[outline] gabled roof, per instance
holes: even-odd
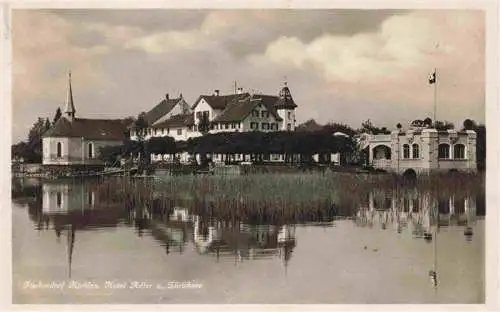
[[[178,127],[189,126],[194,124],[194,113],[190,113],[192,114],[183,114],[175,115],[168,119],[152,126],[152,128],[167,128]]]
[[[226,108],[227,105],[236,99],[241,99],[249,96],[251,94],[247,93],[243,93],[241,94],[219,95],[201,95],[197,100],[193,106],[193,110],[196,107],[201,99],[204,99],[212,109],[222,110]]]
[[[245,98],[241,99],[237,99],[228,104],[225,110],[212,121],[215,122],[232,122],[241,121],[251,113],[254,108],[260,104],[264,106],[277,121],[282,121],[282,118],[278,114],[273,104],[277,102],[277,97],[273,96],[263,95],[253,95],[251,96],[247,94]]]
[[[146,113],[145,118],[146,122],[150,125],[151,125],[173,109],[177,103],[184,99],[180,97],[178,98],[174,98],[168,99],[166,98],[164,99],[149,111]]]
[[[61,117],[48,131],[43,134],[43,137],[83,137],[84,139],[95,140],[111,140],[122,141],[126,139],[126,126],[122,119],[91,119],[75,118],[72,122],[65,117]]]

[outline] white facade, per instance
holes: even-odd
[[[98,165],[103,163],[100,157],[100,148],[106,146],[122,145],[121,141],[88,140],[82,137],[81,138],[65,137],[44,137],[42,141],[43,149],[43,165]]]
[[[477,171],[476,153],[476,133],[471,130],[459,132],[454,130],[442,131],[438,131],[434,129],[423,129],[418,131],[411,130],[404,132],[394,131],[389,135],[366,135],[363,148],[368,147],[369,155],[368,160],[369,164],[376,168],[398,173],[403,173],[410,169],[418,173],[423,173],[433,171],[445,171],[456,170],[468,172],[473,172]]]
[[[72,185],[61,183],[53,183],[55,184],[44,183],[42,187],[43,200],[42,201],[42,210],[44,214],[62,214],[74,211],[81,211],[94,208],[97,203],[97,195],[95,190],[93,190],[84,184],[76,185]]]
[[[283,119],[280,130],[285,131],[294,131],[296,126],[296,121],[295,110],[293,109],[277,109],[279,116]]]
[[[213,128],[209,133],[234,132],[241,132],[256,131],[267,132],[278,131],[282,129],[282,121],[276,119],[267,109],[264,105],[260,104],[251,111],[245,118],[240,121],[230,122],[222,122],[214,123]]]
[[[197,105],[195,107],[193,111],[194,111],[194,119],[195,129],[198,129],[200,121],[199,116],[204,114],[208,114],[208,121],[212,121],[223,111],[219,109],[213,109],[207,102],[204,98],[201,98]]]

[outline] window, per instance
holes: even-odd
[[[419,145],[417,144],[413,144],[412,147],[412,154],[414,155],[412,155],[414,159],[416,159],[420,158],[419,153]]]
[[[94,158],[94,148],[93,143],[88,143],[88,158]]]
[[[87,195],[88,203],[88,205],[93,206],[94,204],[94,193],[91,191],[89,191]]]
[[[232,123],[231,125],[231,129],[235,129],[236,128],[235,123]]]
[[[465,159],[465,146],[462,144],[458,144],[454,145],[454,159]]]
[[[56,195],[56,204],[58,208],[60,208],[62,204],[62,194],[61,192],[57,192]]]
[[[162,128],[162,134],[163,136],[165,132],[165,128]]]
[[[182,129],[177,129],[177,135],[182,135]]]
[[[262,123],[261,127],[262,127],[263,130],[268,130],[269,128],[269,123]]]
[[[155,127],[154,132],[155,137],[157,134],[157,129]]]
[[[449,151],[450,153],[450,148],[449,144],[439,144],[438,149],[438,158],[441,159],[448,159],[450,158]]]
[[[288,112],[288,119],[289,119],[293,118],[291,116],[291,112]]]
[[[259,111],[257,110],[253,110],[252,112],[252,116],[255,117],[259,117]]]
[[[258,129],[258,123],[252,122],[250,124],[250,128],[253,129]]]
[[[63,143],[59,142],[57,144],[57,157],[62,157],[62,144]]]
[[[224,128],[227,129],[229,129],[229,125],[230,124],[226,123]]]
[[[403,158],[406,159],[410,158],[410,148],[408,144],[404,144],[403,147]]]

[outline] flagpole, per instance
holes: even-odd
[[[437,68],[435,68],[434,73],[434,117],[433,115],[434,123],[434,124],[436,128],[437,120],[436,118],[437,114],[437,85],[438,81],[437,74]]]

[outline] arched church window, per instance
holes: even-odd
[[[62,144],[61,142],[57,142],[57,157],[62,157]]]

